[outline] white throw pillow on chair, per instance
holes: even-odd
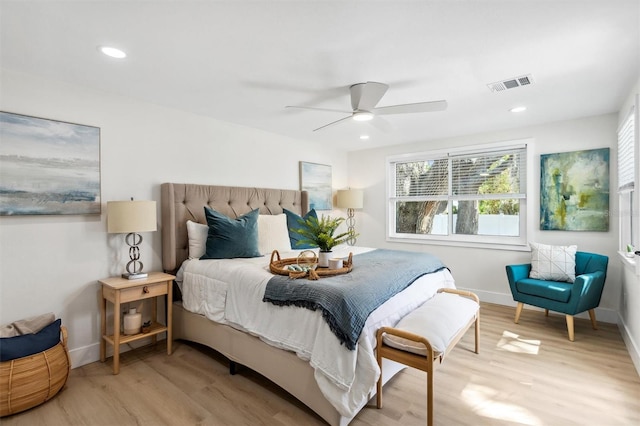
[[[577,249],[577,245],[563,246],[557,246],[534,243],[529,243],[532,250],[530,278],[543,280],[575,282],[575,257]]]

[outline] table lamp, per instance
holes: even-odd
[[[363,208],[363,190],[353,189],[348,189],[346,190],[338,190],[337,195],[337,208],[347,208],[348,217],[346,223],[347,223],[348,231],[350,235],[347,240],[347,243],[352,246],[355,244],[356,240],[354,210]]]
[[[107,202],[107,219],[108,233],[127,233],[125,241],[129,246],[129,254],[130,260],[126,266],[127,273],[122,274],[122,278],[133,279],[147,278],[148,274],[143,271],[143,264],[140,260],[140,251],[139,246],[143,240],[139,232],[152,232],[157,230],[156,201],[135,201],[132,199],[129,201],[113,201]]]

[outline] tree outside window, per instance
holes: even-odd
[[[480,152],[436,153],[425,153],[403,158],[389,160],[390,198],[390,237],[432,238],[456,240],[462,236],[522,237],[523,230],[521,214],[526,196],[526,147],[521,147]]]

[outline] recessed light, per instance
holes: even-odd
[[[110,57],[118,59],[122,59],[126,57],[127,56],[125,52],[119,49],[113,47],[107,46],[99,46],[98,49],[100,51],[104,54]]]
[[[517,113],[526,111],[527,108],[524,106],[519,106],[510,109],[510,112]]]
[[[369,121],[373,119],[373,114],[369,112],[365,111],[358,111],[353,113],[353,119],[356,121]]]
[[[361,135],[360,138],[362,140],[368,140],[370,138],[369,135]]]

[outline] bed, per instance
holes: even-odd
[[[227,301],[233,298],[221,297],[222,306],[210,310],[198,309],[195,302],[174,301],[173,328],[174,338],[200,343],[212,348],[234,362],[245,366],[261,374],[297,398],[331,425],[347,425],[375,394],[375,385],[379,372],[377,365],[371,366],[370,360],[376,361],[372,349],[375,345],[375,331],[382,325],[394,325],[410,306],[403,301],[411,298],[411,303],[416,304],[429,297],[440,287],[454,287],[453,279],[448,270],[444,269],[407,288],[372,312],[357,348],[346,362],[341,359],[340,364],[354,363],[354,384],[343,387],[327,379],[327,375],[310,353],[289,347],[287,343],[273,341],[270,336],[263,335],[259,325],[250,326],[232,316],[242,317],[242,306]],[[209,207],[231,218],[237,218],[259,208],[260,215],[282,215],[284,208],[301,216],[307,213],[308,198],[305,191],[170,183],[164,183],[161,187],[162,232],[163,246],[162,256],[164,270],[181,276],[198,275],[208,261],[189,261],[189,244],[186,221],[206,224],[204,206]],[[252,311],[266,310],[276,324],[282,307],[261,303],[245,308]],[[384,383],[405,366],[389,361],[384,365]],[[260,264],[268,272],[269,255],[262,258],[238,260],[236,264]],[[322,314],[302,308],[286,307],[310,318]],[[266,276],[267,272],[258,272],[258,277]],[[241,292],[230,285],[229,291]],[[289,321],[292,325],[299,323],[298,319]],[[359,250],[350,246],[347,250]],[[298,332],[292,327],[291,334]],[[341,405],[342,400],[349,401]],[[346,349],[338,349],[345,353]]]

